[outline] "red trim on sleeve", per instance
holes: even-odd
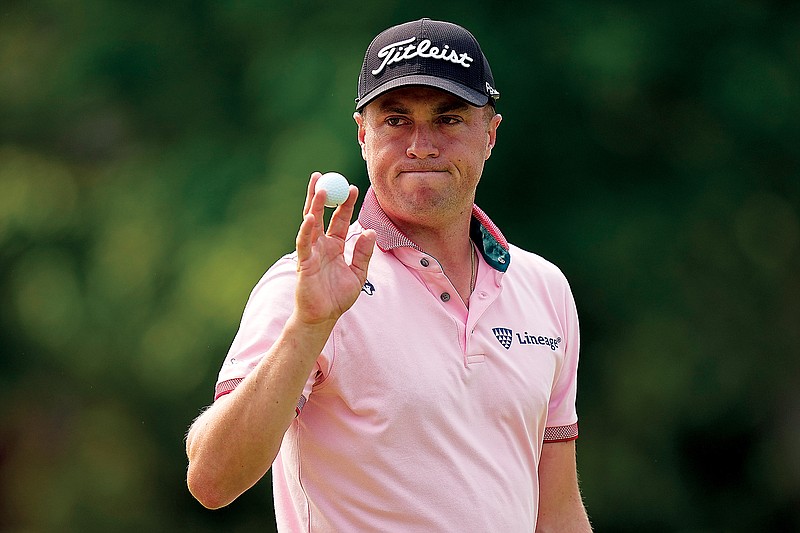
[[[221,397],[231,392],[242,382],[244,378],[234,378],[221,382],[216,385],[214,399],[215,401]]]
[[[544,442],[564,442],[577,439],[578,435],[578,424],[576,423],[566,426],[546,427],[544,434]]]
[[[422,251],[419,247],[398,228],[394,224],[385,213],[379,203],[374,189],[370,186],[365,194],[358,220],[362,227],[366,229],[375,229],[377,237],[376,244],[383,252],[400,247],[409,247]],[[510,245],[497,226],[477,205],[473,204],[472,215],[490,234],[504,250],[508,251]]]
[[[299,416],[301,412],[303,407],[305,404],[307,400],[305,396],[301,395],[299,399],[295,409],[296,412],[296,416]]]

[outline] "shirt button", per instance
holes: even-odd
[[[424,267],[428,267],[430,263],[428,259],[427,258],[423,258],[420,260],[420,264]]]
[[[444,292],[440,295],[440,299],[444,302],[448,302],[449,301],[451,297],[449,293],[448,292]]]
[[[484,299],[489,295],[484,291],[480,291],[478,294],[479,298]]]

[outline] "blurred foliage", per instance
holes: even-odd
[[[422,16],[452,20],[473,30],[493,64],[504,121],[477,200],[514,242],[558,263],[572,282],[582,319],[579,464],[585,499],[598,532],[800,531],[800,91],[800,8],[797,3],[720,0],[653,2],[569,0],[553,3],[372,2],[135,1],[6,1],[0,4],[0,347],[0,531],[263,531],[273,523],[268,477],[225,510],[203,511],[184,488],[183,432],[211,397],[213,384],[251,287],[271,262],[292,248],[307,177],[312,171],[338,169],[363,188],[367,184],[351,118],[361,55],[374,34],[387,26]]]

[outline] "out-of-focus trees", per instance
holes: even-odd
[[[549,5],[466,5],[449,1],[336,5],[323,3],[187,2],[167,4],[91,0],[76,6],[61,2],[5,2],[0,10],[0,405],[0,530],[265,530],[272,522],[268,478],[226,510],[211,513],[192,501],[184,486],[183,432],[212,394],[214,379],[252,285],[272,261],[292,248],[307,176],[312,171],[338,169],[363,188],[367,185],[350,117],[362,52],[377,30],[421,16],[453,20],[471,29],[483,44],[502,94],[499,139],[477,198],[511,240],[556,262],[571,280],[582,319],[579,464],[586,501],[598,531],[787,531],[800,528],[800,237],[800,9],[791,3],[739,1],[653,3],[568,1]]]

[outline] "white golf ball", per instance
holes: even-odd
[[[316,183],[315,187],[315,191],[322,190],[326,191],[325,207],[335,207],[345,202],[349,195],[349,184],[346,178],[341,174],[334,172],[329,172],[322,175]]]

